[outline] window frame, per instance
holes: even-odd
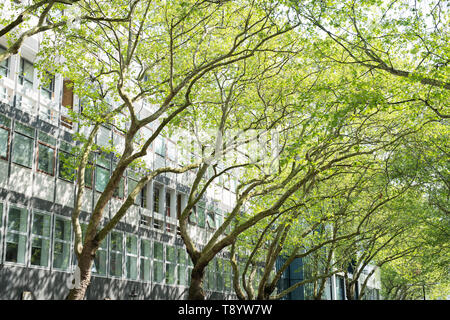
[[[0,62],[0,72],[1,74],[1,70],[6,70],[5,73],[4,77],[7,78],[9,78],[10,72],[10,57],[8,57],[8,58]],[[0,52],[5,52],[6,50],[6,48],[0,45]],[[4,63],[7,66],[3,66]]]
[[[172,286],[177,285],[177,257],[178,253],[177,248],[178,247],[167,244],[164,245],[165,249],[164,274],[165,272],[164,279],[164,284]],[[173,282],[169,282],[168,280],[169,272],[168,268],[171,268],[169,267],[173,267]],[[173,261],[169,260],[169,250],[173,250]]]
[[[138,255],[138,273],[139,271],[138,281],[146,283],[151,283],[153,279],[152,280],[153,272],[153,243],[152,239],[143,237],[138,237],[139,250]],[[149,262],[149,279],[144,281],[143,276],[142,268],[144,264],[143,265],[142,260],[145,260]],[[148,257],[143,255],[142,244],[143,241],[148,241],[149,245],[149,251],[150,249],[149,255]]]
[[[56,168],[56,146],[52,146],[51,144],[41,141],[38,137],[36,152],[36,171],[42,173],[52,176],[56,175],[55,174]],[[39,155],[40,145],[41,145],[48,148],[53,150],[53,159],[52,173],[47,172],[39,168]]]
[[[64,154],[70,157],[71,156],[73,156],[74,155],[62,148],[61,147],[62,143],[60,143],[59,147],[56,153],[57,153],[57,164],[58,168],[57,171],[58,175],[58,179],[60,179],[67,182],[74,183],[76,179],[76,169],[73,169],[73,176],[72,180],[69,180],[61,176],[61,171],[63,167],[62,165],[61,167],[61,154]],[[63,142],[72,147],[69,143],[65,142]]]
[[[52,214],[41,210],[37,210],[33,209],[31,216],[30,230],[29,245],[29,251],[28,255],[29,261],[29,267],[33,268],[46,269],[50,269],[52,264],[52,246],[53,248],[52,237],[53,223]],[[48,249],[47,266],[32,264],[33,244],[33,240],[37,238],[43,240],[48,240],[49,242]],[[40,215],[47,216],[50,222],[49,229],[49,235],[47,236],[38,235],[33,233],[34,220],[36,215]]]
[[[31,89],[34,89],[34,80],[35,72],[34,63],[23,57],[20,58],[19,67],[18,80],[19,84],[23,86],[24,88],[28,87],[23,83],[26,82],[29,84],[31,84]],[[32,78],[33,80],[26,79],[24,71],[25,67],[24,69],[26,63],[31,65],[33,69],[33,74]]]
[[[139,249],[139,244],[140,244],[138,235],[137,234],[129,233],[125,233],[125,263],[125,276],[124,274],[125,279],[135,281],[139,281],[140,277],[139,272],[139,262],[140,258]],[[136,264],[135,263],[136,271],[136,277],[134,278],[130,277],[128,273],[128,259],[129,257],[134,258],[135,258]],[[129,252],[128,249],[128,238],[133,236],[136,240],[136,253]]]
[[[15,205],[8,205],[8,209],[6,214],[5,221],[4,231],[5,235],[5,241],[2,247],[4,248],[3,257],[3,263],[7,264],[16,265],[27,266],[28,251],[29,251],[28,247],[29,235],[28,236],[30,226],[29,219],[30,214],[28,208],[19,205],[13,204]],[[23,263],[11,261],[7,261],[6,259],[8,239],[8,235],[9,231],[10,233],[25,237],[25,244],[24,261]],[[18,231],[14,230],[10,231],[8,226],[10,217],[10,210],[13,208],[22,211],[23,209],[26,213],[26,231]]]
[[[51,259],[51,268],[55,270],[66,272],[71,272],[71,266],[73,247],[72,249],[72,244],[74,241],[71,219],[67,217],[61,215],[55,214],[53,214],[53,225],[52,232],[53,230],[52,239],[52,245],[51,250],[52,248]],[[61,243],[64,245],[63,246],[68,244],[69,248],[69,257],[68,264],[66,269],[57,267],[55,267],[55,247],[56,243]],[[56,220],[58,219],[69,222],[70,230],[69,234],[71,239],[67,240],[57,239],[56,236]]]
[[[98,158],[97,160],[94,167],[95,167],[95,184],[94,188],[96,192],[103,193],[106,188],[106,187],[109,182],[110,177],[111,179],[111,168],[112,167],[107,168],[104,164],[99,163]],[[108,171],[108,179],[105,186],[105,189],[101,190],[98,190],[97,187],[98,180],[97,177],[98,168],[103,169]],[[111,165],[111,159],[107,159],[107,161],[109,161],[111,167]]]
[[[31,169],[33,168],[34,158],[34,150],[35,146],[36,134],[35,129],[26,125],[22,124],[19,122],[17,122],[14,129],[14,134],[12,138],[11,162],[15,164],[25,168]],[[32,149],[30,150],[31,156],[31,158],[29,166],[16,162],[14,158],[15,152],[14,153],[16,142],[17,144],[17,135],[19,135],[26,138],[27,139],[31,140]],[[26,127],[28,127],[33,130],[33,136],[32,136],[28,134],[17,130],[17,124],[22,125]]]
[[[47,80],[45,80],[40,82],[40,94],[46,98],[50,100],[53,100],[55,96],[55,85],[56,79],[55,75],[47,71],[45,71],[45,76],[49,76],[50,80],[49,86],[45,86],[44,87],[43,82]]]
[[[166,276],[165,275],[165,245],[163,242],[157,241],[152,241],[153,245],[152,250],[152,268],[153,266],[152,273],[152,282],[155,283],[164,285],[165,283]],[[155,278],[155,269],[156,263],[161,263],[162,267],[162,271],[161,280],[159,281],[158,282]],[[155,246],[159,243],[162,247],[162,255],[161,259],[155,257]]]
[[[0,159],[7,161],[8,161],[10,156],[11,136],[11,129],[1,124],[0,123],[0,128],[1,130],[5,130],[7,133],[6,153],[6,157],[0,155]]]
[[[109,255],[109,269],[107,273],[111,278],[121,279],[124,278],[124,258],[125,254],[124,241],[124,232],[117,230],[113,230],[110,234],[110,244],[108,252],[109,252],[108,257]],[[112,254],[120,254],[121,258],[120,264],[121,268],[120,270],[121,272],[120,276],[111,273],[112,267],[111,269],[111,265],[112,259],[111,258]],[[113,233],[120,234],[122,238],[121,241],[121,251],[117,250],[113,250],[112,239],[112,237]]]

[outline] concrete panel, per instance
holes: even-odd
[[[74,203],[74,188],[75,190],[74,184],[66,182],[62,180],[58,179],[56,185],[56,203],[69,207],[73,207]]]
[[[34,185],[34,192],[33,196],[49,201],[53,201],[54,195],[54,190],[55,184],[54,177],[41,173],[37,172],[35,176]]]
[[[32,181],[32,173],[31,169],[26,168],[19,166],[15,164],[11,164],[11,174],[9,180],[10,181],[9,185],[11,190],[21,193],[30,198],[32,194],[32,184],[29,182]]]

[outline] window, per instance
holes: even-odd
[[[176,146],[174,142],[168,141],[167,146],[167,158],[170,160],[175,161],[176,159]]]
[[[49,266],[50,246],[50,241],[51,219],[50,215],[42,213],[35,212],[33,216],[32,230],[31,245],[31,256],[30,261],[31,265],[47,267]]]
[[[213,211],[209,211],[207,214],[207,224],[208,228],[213,230],[216,229],[215,219],[214,217],[214,213]]]
[[[147,184],[141,189],[140,196],[140,206],[143,208],[147,208]]]
[[[9,58],[0,62],[0,76],[4,77],[8,77],[9,73],[9,60],[10,60]],[[4,48],[0,47],[0,53],[2,53],[6,50]]]
[[[114,193],[113,195],[118,198],[123,199],[124,197],[124,193],[125,181],[123,177],[122,176],[119,182],[117,187],[115,188]]]
[[[207,269],[207,288],[210,290],[216,290],[217,288],[216,279],[217,267],[217,263],[215,258],[208,264]]]
[[[166,284],[175,284],[175,280],[176,262],[176,250],[174,247],[166,245],[166,265],[165,263],[166,269],[166,275],[165,280],[166,278]]]
[[[186,286],[187,284],[187,253],[184,248],[178,248],[178,255],[177,276],[177,284],[180,285]]]
[[[345,300],[345,289],[344,278],[339,276],[336,276],[336,290],[337,300]]]
[[[37,170],[46,173],[50,175],[54,175],[55,163],[55,155],[56,155],[55,151],[56,139],[43,133],[39,131],[38,134],[38,148],[37,161],[38,165]]]
[[[101,146],[110,146],[111,144],[111,130],[108,128],[101,126],[97,135],[97,144]]]
[[[137,237],[132,235],[128,235],[126,238],[126,277],[129,279],[136,280],[138,275],[137,274]]]
[[[95,187],[97,191],[102,192],[104,191],[108,183],[109,179],[110,172],[109,165],[109,160],[103,158],[99,158],[97,161],[96,171],[95,182]]]
[[[137,185],[138,183],[138,181],[134,179],[130,178],[128,178],[128,195],[132,192]],[[138,194],[136,198],[134,203],[137,205],[141,205],[141,194]]]
[[[13,140],[13,144],[12,161],[17,164],[30,168],[32,167],[33,155],[33,150],[34,142],[33,144],[34,134],[34,129],[16,122],[15,127],[15,135]]]
[[[164,157],[166,156],[166,145],[165,138],[158,136],[155,140],[155,153],[156,153],[161,156]]]
[[[101,276],[106,276],[107,274],[107,244],[106,237],[100,244],[98,249],[95,255],[91,271],[95,274]],[[83,223],[82,225],[81,223],[82,235],[82,241],[84,241],[88,225]],[[77,259],[75,254],[74,257],[74,265],[77,265]]]
[[[59,169],[58,177],[61,179],[72,182],[75,180],[75,174],[76,172],[72,165],[72,146],[69,144],[65,142],[61,142],[60,147],[58,153],[58,171]]]
[[[222,259],[217,259],[217,270],[219,270],[221,271],[216,273],[217,277],[217,283],[216,281],[217,286],[218,287],[216,287],[218,291],[223,291],[224,289],[224,281],[225,275],[224,270],[225,272],[225,267],[224,260]]]
[[[26,251],[27,235],[27,227],[28,213],[26,209],[21,208],[11,207],[8,213],[7,231],[6,238],[6,249],[5,260],[11,262],[25,264]]]
[[[107,275],[107,244],[106,237],[100,244],[100,245],[95,255],[92,270],[96,275],[105,276]]]
[[[200,204],[197,209],[198,225],[199,227],[204,228],[205,226],[205,210],[204,205]]]
[[[69,80],[65,79],[63,82],[62,106],[68,109],[69,110],[73,110],[73,82]],[[73,129],[72,121],[69,116],[61,115],[61,125],[69,129]]]
[[[9,141],[11,120],[7,118],[2,115],[0,115],[0,158],[6,160],[8,160],[9,152]]]
[[[50,72],[45,72],[44,76],[41,80],[41,94],[45,97],[51,100],[54,96],[55,82],[55,76],[49,73]]]
[[[85,168],[85,176],[84,178],[85,182],[85,186],[92,189],[93,183],[94,169],[91,164],[88,164]]]
[[[159,198],[160,200],[160,188],[155,185],[154,184],[153,193],[153,210],[154,212],[159,213],[159,209],[160,203]]]
[[[177,194],[177,218],[179,219],[181,215],[182,211],[182,196],[181,194]]]
[[[170,192],[166,192],[165,204],[166,210],[165,209],[166,213],[166,216],[169,217],[171,216],[171,204],[170,206],[171,202]]]
[[[122,276],[122,269],[123,241],[123,237],[122,233],[114,231],[111,234],[111,239],[110,262],[110,274],[111,276],[120,277]]]
[[[164,279],[164,257],[163,244],[155,241],[154,243],[153,250],[154,255],[153,268],[153,281],[157,283],[161,283]]]
[[[21,58],[20,64],[19,79],[19,83],[28,89],[32,89],[33,88],[34,74],[34,68],[33,63],[32,63],[28,61],[23,58]]]
[[[70,257],[71,249],[71,220],[55,216],[54,234],[53,253],[53,268],[63,270],[68,270],[69,266]]]
[[[226,260],[222,260],[225,268],[217,270],[224,273],[224,290],[228,292],[232,290],[231,279],[232,274],[230,262]]]
[[[191,282],[191,275],[193,267],[193,263],[189,255],[187,255],[188,262],[187,275],[187,285],[190,286]]]
[[[197,222],[197,206],[195,205],[192,210],[188,218],[188,222],[192,224],[196,224]]]
[[[140,262],[140,279],[144,281],[150,281],[151,279],[151,244],[150,240],[145,239],[141,239]]]

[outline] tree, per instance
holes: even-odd
[[[81,287],[72,289],[68,298],[81,300],[90,281],[92,261],[100,244],[133,204],[141,189],[157,175],[168,172],[179,174],[197,168],[187,207],[179,217],[181,234],[194,265],[192,290],[191,297],[201,298],[201,270],[207,261],[198,262],[198,253],[189,238],[186,223],[195,204],[204,192],[198,190],[201,180],[209,165],[210,157],[222,155],[212,153],[180,167],[176,165],[153,169],[143,168],[143,176],[111,219],[103,225],[104,211],[126,169],[137,164],[146,154],[149,146],[161,134],[170,134],[174,130],[189,123],[212,128],[223,137],[235,119],[249,120],[233,129],[268,129],[289,113],[286,108],[260,104],[258,109],[248,107],[251,96],[245,89],[275,75],[295,51],[290,48],[299,41],[286,35],[295,27],[281,19],[276,3],[243,2],[238,4],[191,1],[165,4],[152,2],[122,3],[120,15],[130,17],[129,22],[106,21],[94,21],[71,28],[63,26],[51,37],[45,39],[41,52],[40,68],[60,73],[72,81],[74,93],[83,98],[83,111],[71,114],[85,133],[79,135],[80,147],[76,150],[77,191],[72,220],[75,232],[75,249],[81,274]],[[85,174],[91,150],[108,157],[113,150],[118,156],[108,182],[100,194],[90,218],[83,242],[79,217],[85,182]],[[93,142],[102,125],[112,126],[122,131],[124,136],[122,151],[115,150],[117,146],[98,146]],[[138,112],[141,101],[154,107],[150,115]],[[152,134],[145,136],[142,129],[149,124],[155,125]],[[113,7],[103,3],[102,10],[107,12]],[[60,57],[58,64],[53,63],[55,54]],[[234,95],[243,97],[237,103]],[[201,141],[205,146],[212,141]],[[80,60],[80,52],[86,53]],[[237,105],[235,111],[229,105]]]
[[[19,52],[20,48],[26,39],[42,33],[76,23],[84,23],[92,21],[126,22],[130,17],[117,15],[112,11],[106,15],[102,8],[106,2],[105,1],[97,7],[95,3],[90,1],[74,0],[52,0],[30,1],[19,2],[17,1],[7,0],[0,5],[3,14],[0,23],[3,27],[0,31],[0,37],[5,36],[8,42],[8,48],[0,53],[0,62]],[[135,0],[133,5],[138,4]]]
[[[439,118],[448,119],[446,108],[450,86],[448,79],[449,63],[448,51],[449,51],[448,9],[442,1],[415,1],[413,5],[407,1],[379,1],[311,1],[299,3],[292,1],[288,1],[299,16],[310,23],[305,23],[312,36],[318,38],[315,47],[317,56],[325,63],[348,65],[358,64],[365,67],[369,73],[380,72],[387,76],[399,77],[403,90],[410,92],[408,102],[432,110]]]

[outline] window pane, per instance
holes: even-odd
[[[47,267],[48,265],[49,249],[50,241],[46,239],[38,238],[33,238],[32,242],[31,255],[31,259],[30,261],[32,265],[35,265]]]
[[[48,237],[50,236],[50,220],[51,222],[50,216],[45,214],[35,213],[33,219],[32,229],[33,235]]]
[[[56,217],[55,222],[55,239],[67,241],[71,241],[71,221],[69,220]]]
[[[66,243],[57,241],[55,241],[54,245],[53,262],[53,266],[54,268],[63,269],[68,269],[69,265],[70,257],[70,243]]]
[[[159,201],[160,189],[158,187],[154,186],[153,193],[153,211],[157,213],[159,213]]]
[[[55,81],[55,76],[49,73],[47,71],[44,76],[41,80],[41,94],[45,96],[46,98],[51,99],[54,91]]]
[[[8,231],[27,232],[27,210],[25,209],[21,209],[13,207],[12,206],[9,210],[8,219]]]
[[[71,161],[71,155],[65,152],[60,152],[58,153],[59,165],[59,178],[73,182],[75,178],[75,171],[74,169],[70,167]]]
[[[137,237],[135,236],[127,236],[126,241],[127,246],[126,250],[128,254],[132,254],[137,255]]]
[[[96,189],[97,191],[102,192],[104,191],[109,180],[109,170],[98,166],[96,168],[96,183],[95,181]]]
[[[150,240],[141,239],[141,256],[148,258],[152,257],[151,256],[151,253]]]
[[[126,266],[127,276],[128,279],[137,279],[137,257],[127,256]]]
[[[118,253],[115,253],[111,252],[110,257],[110,275],[112,276],[121,277],[122,275],[122,254]]]
[[[205,228],[205,208],[199,206],[197,211],[198,221],[198,226],[203,228],[204,226]]]
[[[27,137],[20,134],[16,134],[14,139],[12,161],[15,163],[31,168],[32,164],[33,146],[33,139]]]
[[[132,192],[138,183],[139,182],[133,179],[128,178],[128,195]],[[139,193],[135,200],[135,204],[139,204],[139,206],[141,202],[140,195]]]
[[[150,267],[151,267],[150,263],[151,261],[147,259],[141,259],[140,268],[140,270],[141,280],[148,281],[152,280],[151,279],[151,272]]]
[[[7,77],[9,72],[9,63],[10,59],[9,58],[0,62],[0,75],[4,77]],[[6,49],[0,48],[0,53],[3,53],[5,50]]]
[[[163,281],[164,277],[164,275],[163,262],[159,261],[154,261],[153,264],[153,271],[154,281],[158,283],[160,283]]]
[[[6,251],[5,260],[10,262],[14,262],[24,264],[25,262],[26,245],[27,239],[26,235],[21,235],[13,233],[8,233],[6,239]]]
[[[175,282],[175,269],[176,265],[167,263],[166,266],[166,284],[174,284]]]
[[[0,157],[5,158],[7,158],[8,154],[8,147],[9,131],[3,128],[0,128]]]
[[[154,258],[159,260],[163,260],[163,244],[158,242],[154,242]]]
[[[121,233],[117,232],[112,232],[111,235],[111,250],[116,251],[122,251],[122,240],[123,238]]]
[[[93,174],[93,168],[91,167],[86,167],[85,170],[85,186],[92,188]]]
[[[124,196],[124,178],[121,178],[118,185],[114,191],[114,196],[119,198],[123,198]]]
[[[178,279],[177,283],[180,285],[185,285],[187,284],[186,273],[186,267],[184,266],[177,266],[178,270],[177,275],[178,275]]]
[[[182,265],[186,265],[187,264],[186,257],[186,253],[184,249],[179,248],[178,251],[178,263]]]
[[[98,250],[96,253],[94,260],[93,268],[93,272],[97,274],[98,275],[106,275],[106,267],[107,252],[104,250]],[[121,274],[121,265],[120,268],[120,273],[119,277]],[[121,263],[121,257],[120,259],[120,265]]]
[[[16,122],[15,125],[15,131],[23,134],[34,138],[35,134],[34,130],[33,128],[23,124],[19,122]]]
[[[39,144],[38,147],[38,170],[40,170],[49,174],[53,175],[54,171],[54,160],[55,152],[53,148],[48,147],[41,144]]]
[[[176,252],[174,247],[166,246],[166,261],[174,262],[175,264],[176,260]]]
[[[19,79],[21,84],[25,86],[27,88],[31,88],[33,87],[34,69],[33,64],[30,62],[22,58],[21,61]]]

